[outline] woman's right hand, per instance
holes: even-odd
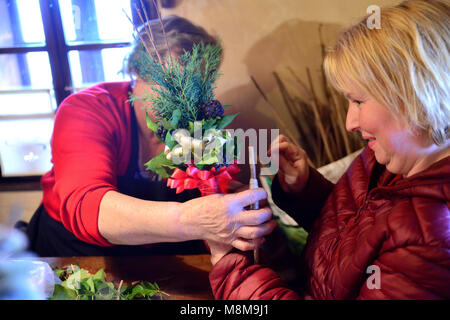
[[[226,245],[230,245],[242,251],[252,250],[259,246],[263,241],[263,237],[271,233],[277,225],[276,221],[272,219],[272,213],[270,208],[266,207],[256,210],[246,210],[245,207],[267,198],[267,192],[262,188],[243,191],[232,194],[216,194],[194,199],[181,204],[180,227],[188,239],[202,239],[217,242]]]
[[[271,144],[268,154],[270,157],[278,151],[279,157],[279,162],[278,179],[282,188],[286,193],[293,194],[300,193],[304,188],[309,178],[309,173],[310,171],[308,163],[308,157],[305,151],[301,148],[293,144],[288,138],[283,135],[279,135],[278,139]]]

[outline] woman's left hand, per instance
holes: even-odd
[[[211,255],[211,262],[213,266],[223,257],[230,252],[233,248],[233,246],[214,241],[210,240],[206,241],[210,249]],[[258,242],[258,246],[259,246],[264,243],[265,239],[264,238],[254,239]]]
[[[206,241],[210,249],[211,255],[211,262],[213,266],[224,256],[232,250],[233,246],[226,244],[210,240]]]

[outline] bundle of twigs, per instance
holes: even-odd
[[[363,141],[359,135],[348,133],[345,127],[345,123],[347,107],[347,102],[345,98],[330,86],[326,79],[323,68],[321,70],[321,78],[322,90],[325,95],[325,103],[319,100],[313,84],[310,70],[306,67],[306,73],[309,84],[305,84],[289,66],[287,69],[297,84],[296,92],[289,91],[285,83],[277,72],[273,72],[278,87],[282,96],[285,105],[294,122],[300,137],[298,142],[295,138],[294,134],[278,114],[278,110],[268,99],[254,78],[251,76],[252,81],[264,99],[269,104],[283,131],[296,145],[300,146],[306,151],[310,158],[310,164],[317,168],[339,159],[363,147]],[[323,59],[325,55],[325,46],[320,36],[322,56]]]

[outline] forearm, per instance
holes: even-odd
[[[115,191],[109,191],[104,196],[100,204],[98,223],[99,233],[112,244],[134,245],[138,245],[163,242],[175,242],[193,240],[186,231],[189,229],[180,221],[181,211],[180,203],[176,202],[164,202],[148,201],[135,198],[125,195]]]

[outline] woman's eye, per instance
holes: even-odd
[[[353,100],[353,104],[354,103],[358,105],[362,104],[363,102],[359,100]]]

